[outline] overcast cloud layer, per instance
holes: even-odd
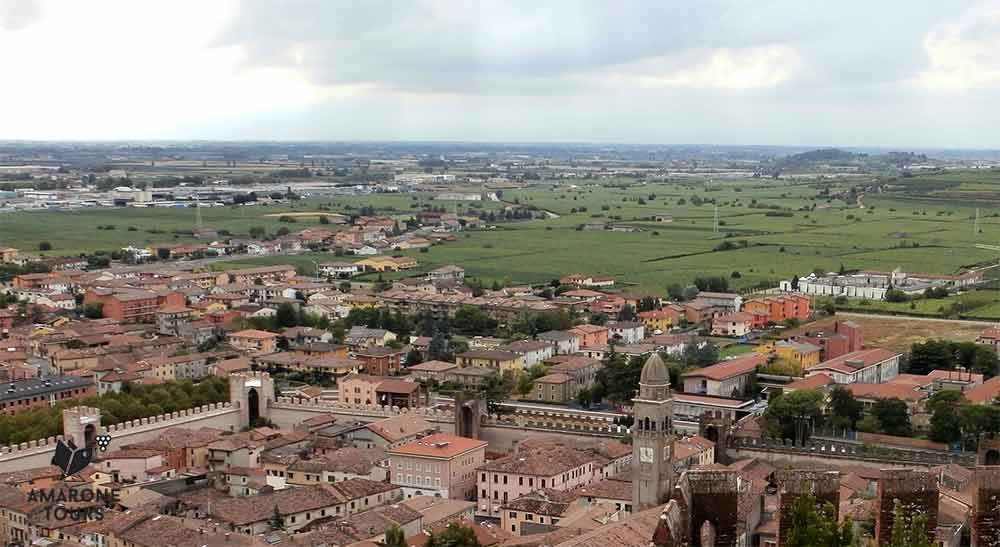
[[[821,3],[794,1],[510,1],[398,0],[102,1],[97,2],[0,0],[0,58],[5,76],[0,91],[0,139],[400,139],[752,144],[877,145],[897,147],[1000,147],[1000,2],[894,0]]]

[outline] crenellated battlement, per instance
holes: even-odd
[[[21,443],[14,445],[9,445],[0,447],[0,458],[9,455],[13,455],[21,453],[32,453],[40,451],[52,450],[59,441],[65,438],[61,435],[53,437],[48,437],[44,439],[39,439]]]
[[[234,404],[227,402],[205,405],[185,410],[138,419],[126,421],[106,426],[100,426],[100,410],[92,407],[75,407],[64,410],[64,418],[79,424],[95,423],[96,432],[110,435],[113,442],[116,436],[127,435],[132,432],[151,426],[164,427],[172,427],[174,422],[180,425],[192,418],[196,418],[233,410]],[[70,436],[62,435],[20,443],[15,445],[0,446],[0,460],[5,456],[12,456],[22,453],[34,453],[53,449],[58,441],[73,438]]]
[[[311,399],[304,399],[293,397],[279,397],[274,404],[279,407],[283,407],[290,410],[299,409],[305,410],[309,409],[320,411],[325,410],[336,413],[357,413],[383,416],[387,417],[408,414],[426,417],[453,420],[454,414],[452,410],[448,410],[426,407],[411,408],[383,405],[367,405],[337,402],[318,401]]]
[[[221,411],[233,410],[237,407],[229,402],[223,402],[221,403],[213,403],[185,410],[122,422],[107,426],[105,431],[114,438],[116,433],[120,434],[129,432],[134,429],[152,425],[169,425],[169,422],[187,419]]]

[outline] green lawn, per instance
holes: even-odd
[[[739,344],[735,344],[723,348],[720,350],[719,355],[720,359],[724,359],[748,354],[752,352],[753,350],[752,346]]]
[[[894,302],[850,300],[848,304],[837,308],[866,312],[889,312],[913,315],[940,316],[952,314],[952,310],[959,310],[957,314],[981,317],[1000,317],[1000,298],[1000,292],[992,290],[983,290],[954,295],[939,299],[916,299],[909,302]],[[814,301],[820,306],[830,301],[827,297]],[[991,308],[996,311],[990,313]]]

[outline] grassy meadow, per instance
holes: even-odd
[[[821,180],[742,180],[721,182],[697,181],[637,184],[630,181],[543,183],[503,193],[504,202],[538,207],[559,216],[551,219],[497,224],[495,229],[471,230],[458,234],[458,241],[433,247],[428,252],[406,251],[421,263],[421,271],[453,262],[465,266],[469,275],[489,282],[540,283],[574,272],[616,276],[623,288],[661,293],[668,283],[687,284],[697,275],[725,275],[733,288],[748,287],[818,270],[871,269],[952,273],[963,267],[997,261],[1000,251],[977,249],[976,244],[1000,244],[1000,218],[993,213],[1000,191],[1000,175],[989,171],[968,171],[901,180],[887,191],[864,196],[862,202],[828,198],[825,193],[843,190],[841,182]],[[44,239],[54,244],[52,254],[71,254],[165,241],[191,241],[171,230],[190,230],[194,225],[194,209],[124,209],[65,212],[25,212],[0,215],[0,244],[32,250]],[[329,205],[329,211],[344,213],[371,204],[381,213],[406,218],[426,203],[460,211],[470,205],[436,201],[426,194],[375,194],[299,201],[292,205],[202,208],[203,225],[243,235],[253,226],[263,226],[272,232],[285,225],[293,230],[319,225],[317,219],[304,219],[294,224],[280,223],[274,213],[314,211],[318,205]],[[309,268],[312,260],[329,260],[333,255],[319,254],[299,257],[262,257],[244,261],[257,264],[289,262]],[[625,232],[579,230],[581,224],[603,222],[633,226],[642,231]],[[988,299],[976,303],[991,313],[1000,312],[998,293],[989,293]],[[949,302],[933,301],[917,306],[930,314]],[[975,207],[981,207],[980,234],[973,234]],[[672,223],[659,223],[650,219],[657,214],[672,214]],[[500,209],[501,203],[484,202],[473,205],[481,209]],[[713,229],[718,204],[719,231]],[[726,242],[734,249],[715,250]],[[149,234],[148,229],[163,230],[164,234]],[[97,229],[112,223],[115,230]]]

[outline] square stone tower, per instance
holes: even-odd
[[[674,439],[673,430],[673,411],[668,370],[658,355],[654,354],[645,363],[641,373],[638,396],[633,400],[634,410],[634,423],[632,427],[633,453],[633,506],[635,511],[665,503],[673,491],[674,475],[672,451]]]

